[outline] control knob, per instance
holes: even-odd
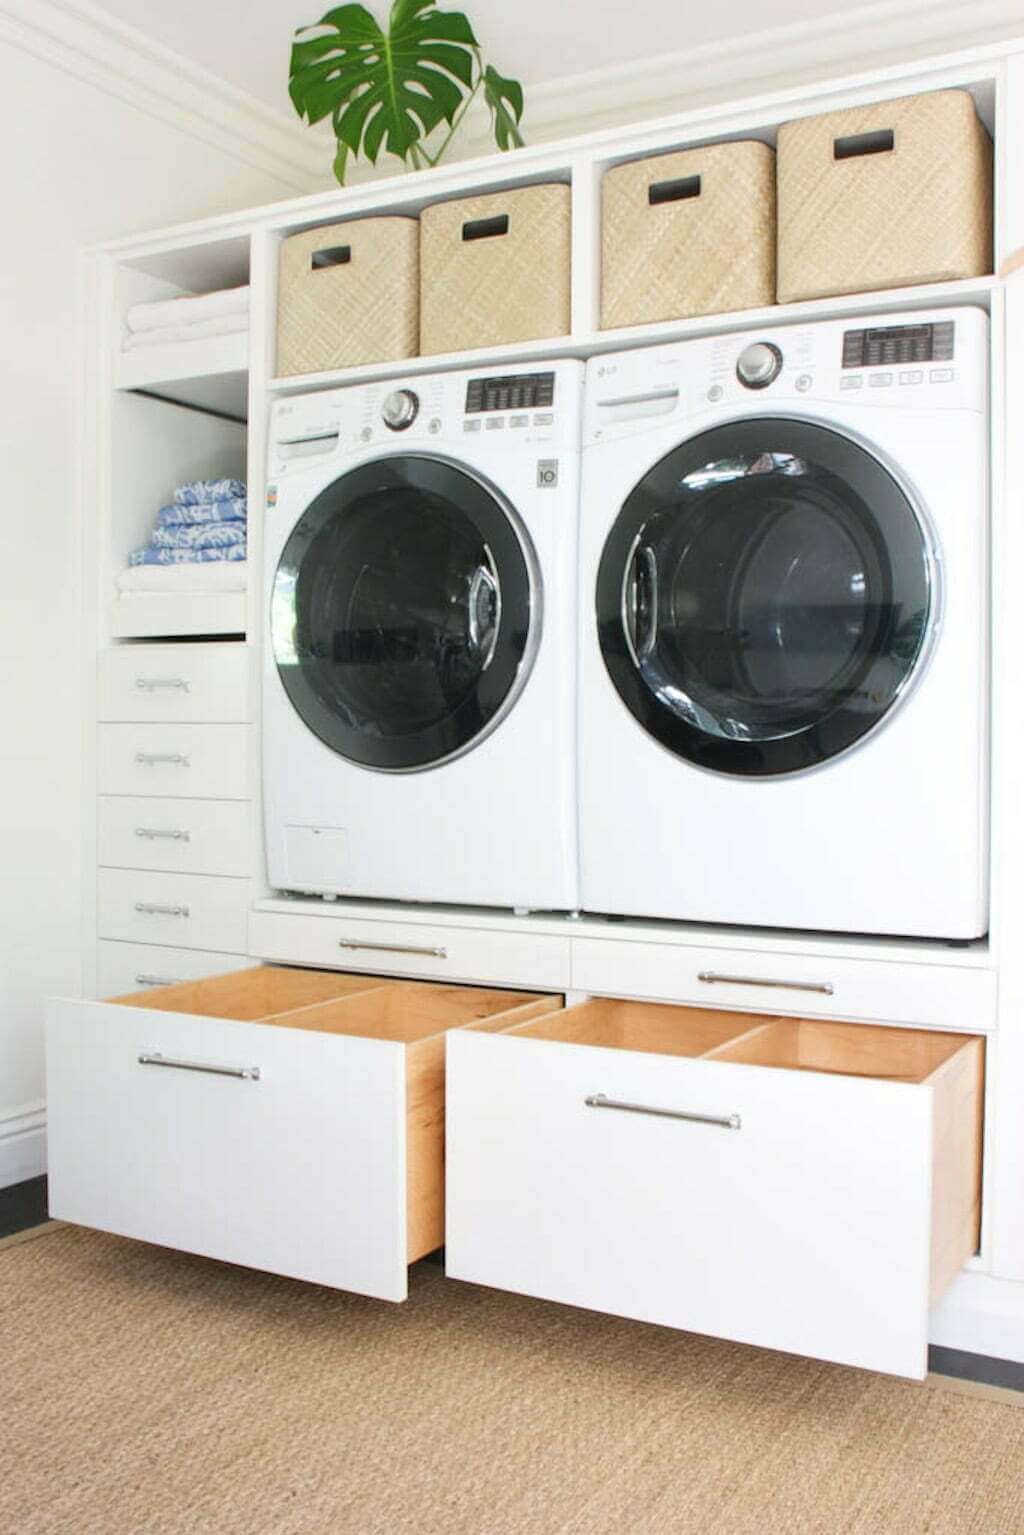
[[[764,342],[755,342],[744,348],[737,361],[736,372],[741,383],[746,387],[752,389],[760,389],[768,386],[777,378],[782,368],[783,358],[780,349],[772,343]]]
[[[401,431],[407,429],[415,419],[419,408],[419,397],[410,389],[399,389],[388,394],[382,403],[381,412],[384,425],[393,431]]]

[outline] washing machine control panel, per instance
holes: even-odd
[[[903,366],[911,364],[952,361],[954,354],[955,321],[852,329],[843,332],[842,368],[884,367],[888,365]]]

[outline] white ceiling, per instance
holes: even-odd
[[[769,28],[827,23],[829,17],[891,9],[872,0],[771,0],[770,7],[762,0],[504,0],[447,0],[443,8],[467,10],[487,59],[503,73],[521,80],[529,97],[530,85],[718,43],[733,43]],[[281,111],[292,112],[287,95],[288,56],[294,28],[316,21],[331,5],[331,0],[204,0],[101,0],[106,10],[143,33]],[[391,0],[367,0],[378,19],[386,15]]]

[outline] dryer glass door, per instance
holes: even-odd
[[[935,565],[928,535],[908,496],[880,461],[843,434],[805,422],[778,418],[745,420],[716,427],[685,442],[654,466],[627,498],[609,536],[599,566],[596,597],[599,642],[609,675],[626,705],[647,732],[682,758],[710,770],[751,777],[808,770],[846,750],[886,719],[921,664],[936,607]]]
[[[511,509],[487,485],[443,460],[407,454],[362,465],[337,479],[310,504],[288,539],[277,568],[271,599],[271,636],[278,671],[291,702],[308,727],[338,754],[361,766],[394,771],[428,768],[461,754],[493,729],[512,705],[527,677],[537,642],[540,619],[535,562],[528,539]]]

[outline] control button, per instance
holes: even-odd
[[[880,372],[869,375],[869,387],[883,387],[893,384],[893,376],[892,372]]]
[[[917,369],[904,371],[899,372],[899,383],[902,385],[915,385],[923,382],[923,370]]]
[[[463,430],[468,433],[479,432],[481,429],[481,420],[477,418],[464,419]]]
[[[442,423],[441,419],[435,417],[430,420],[428,430],[430,434],[435,435],[441,431],[442,427]]]
[[[813,382],[813,377],[805,373],[798,376],[795,381],[795,387],[798,392],[807,392],[812,388]]]
[[[528,426],[530,418],[526,415],[515,415],[510,417],[509,424],[510,428],[522,428]]]
[[[707,392],[707,398],[709,402],[716,403],[723,398],[724,390],[721,385],[716,384],[710,387]]]
[[[534,414],[533,421],[534,425],[539,426],[546,426],[554,424],[554,417],[552,413]]]
[[[504,417],[488,417],[486,424],[486,429],[490,431],[502,429],[506,426]]]
[[[929,378],[932,383],[943,383],[953,381],[955,374],[953,369],[932,369],[929,374]]]
[[[850,375],[848,376],[843,376],[840,381],[840,390],[855,390],[863,388],[863,377],[856,375]]]
[[[772,343],[764,342],[755,342],[744,348],[737,361],[736,372],[741,383],[746,387],[753,389],[760,389],[768,386],[777,378],[782,368],[783,358],[780,349]]]
[[[419,409],[419,397],[410,389],[399,389],[387,395],[382,404],[381,413],[384,423],[390,430],[399,431],[407,429],[415,419]]]

